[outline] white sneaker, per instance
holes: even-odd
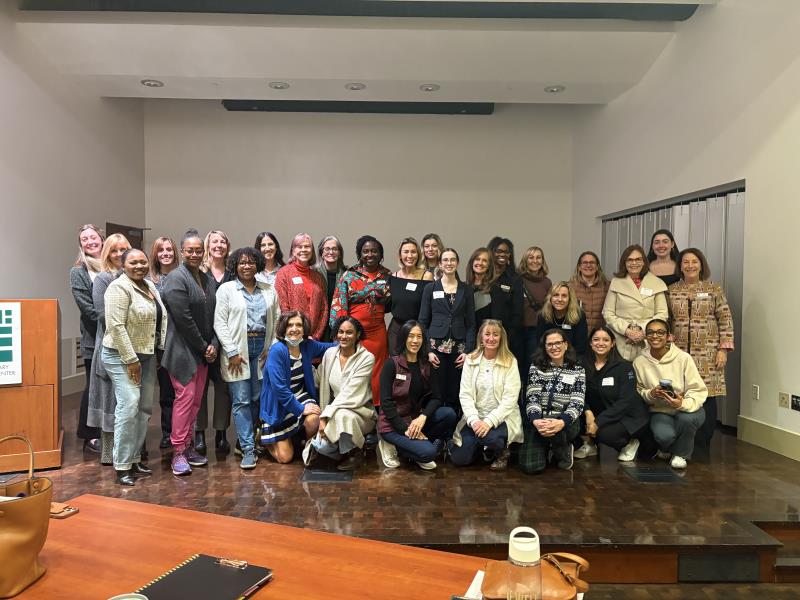
[[[676,455],[671,458],[670,466],[675,469],[684,469],[688,466],[686,460],[682,457]]]
[[[437,463],[433,461],[428,461],[430,462],[417,462],[418,465],[421,469],[426,470],[435,470],[437,467]]]
[[[657,450],[655,457],[656,458],[661,459],[666,461],[670,460],[671,455],[669,453],[661,451],[662,450]]]
[[[582,459],[586,458],[590,456],[596,456],[598,452],[596,444],[589,442],[585,442],[576,450],[575,450],[573,455],[575,459]]]
[[[399,468],[400,463],[395,446],[380,438],[378,444],[379,454],[384,465],[389,468]]]
[[[618,456],[618,460],[622,462],[629,462],[634,460],[638,451],[640,443],[639,439],[631,439],[626,446],[623,447]]]

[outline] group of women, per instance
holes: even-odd
[[[316,247],[307,232],[293,237],[286,262],[276,235],[261,231],[252,245],[232,251],[226,233],[188,231],[178,244],[166,236],[156,239],[148,256],[117,233],[104,239],[100,228],[86,224],[79,232],[79,256],[69,278],[81,315],[81,350],[89,376],[80,411],[78,433],[87,449],[100,452],[102,464],[114,464],[119,484],[130,485],[148,474],[145,433],[159,381],[163,448],[173,447],[172,472],[180,477],[205,464],[209,380],[214,387],[214,449],[225,454],[231,449],[226,434],[232,414],[241,469],[252,469],[265,451],[279,463],[288,463],[300,452],[306,465],[325,463],[345,471],[358,467],[364,445],[377,428],[379,453],[386,467],[398,467],[402,458],[432,470],[438,457],[448,455],[455,466],[484,462],[497,471],[507,467],[511,444],[522,442],[517,460],[524,472],[540,473],[550,461],[561,469],[597,452],[596,441],[617,449],[620,460],[634,460],[640,445],[653,446],[677,468],[685,468],[697,437],[707,444],[716,421],[715,397],[724,394],[724,366],[734,338],[730,310],[720,287],[710,282],[708,265],[700,249],[677,251],[671,233],[661,229],[653,235],[649,257],[638,244],[624,250],[615,277],[607,279],[594,252],[581,253],[571,279],[552,283],[542,248],[531,246],[516,264],[512,241],[497,236],[471,254],[463,281],[458,275],[459,255],[435,234],[400,241],[396,272],[384,267],[384,245],[371,235],[356,241],[356,265],[345,267],[340,240],[328,235]]]

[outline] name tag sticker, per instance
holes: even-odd
[[[504,292],[508,292],[511,291],[511,287],[507,285],[501,284],[501,288]]]
[[[641,288],[640,289],[640,293],[642,296],[649,297],[653,295],[653,290],[649,288],[643,287]]]
[[[569,330],[573,329],[571,328],[573,327],[570,324],[566,323],[563,324],[562,325],[562,329]]]
[[[710,295],[708,292],[700,292],[696,294],[696,297],[699,299],[707,298],[711,296]]]
[[[442,299],[446,296],[445,295],[444,291],[433,291],[433,298],[436,299]]]
[[[299,285],[303,283],[302,277],[298,276],[296,276],[292,278],[292,283],[296,285]]]
[[[397,374],[396,375],[396,379],[399,380],[403,381],[407,380],[407,376],[405,374],[401,374],[399,373]]]
[[[602,379],[601,385],[604,386],[613,386],[614,384],[614,378],[612,377],[606,377]]]
[[[406,284],[405,289],[409,291],[415,291],[417,288],[417,283],[411,282],[410,282]]]
[[[561,379],[562,383],[570,385],[574,385],[576,381],[576,376],[572,374],[566,374],[561,376]]]

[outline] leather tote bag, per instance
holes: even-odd
[[[32,445],[27,438],[17,435],[11,435],[0,438],[0,444],[12,440],[19,440],[27,444],[30,456],[27,478],[0,486],[0,535],[0,598],[9,598],[18,594],[38,579],[45,573],[45,568],[38,562],[38,556],[44,545],[48,533],[50,506],[52,495],[52,481],[46,477],[34,477],[34,454]]]

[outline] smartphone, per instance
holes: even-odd
[[[676,397],[672,384],[671,380],[667,379],[661,379],[659,382],[659,388],[665,392],[672,398]]]

